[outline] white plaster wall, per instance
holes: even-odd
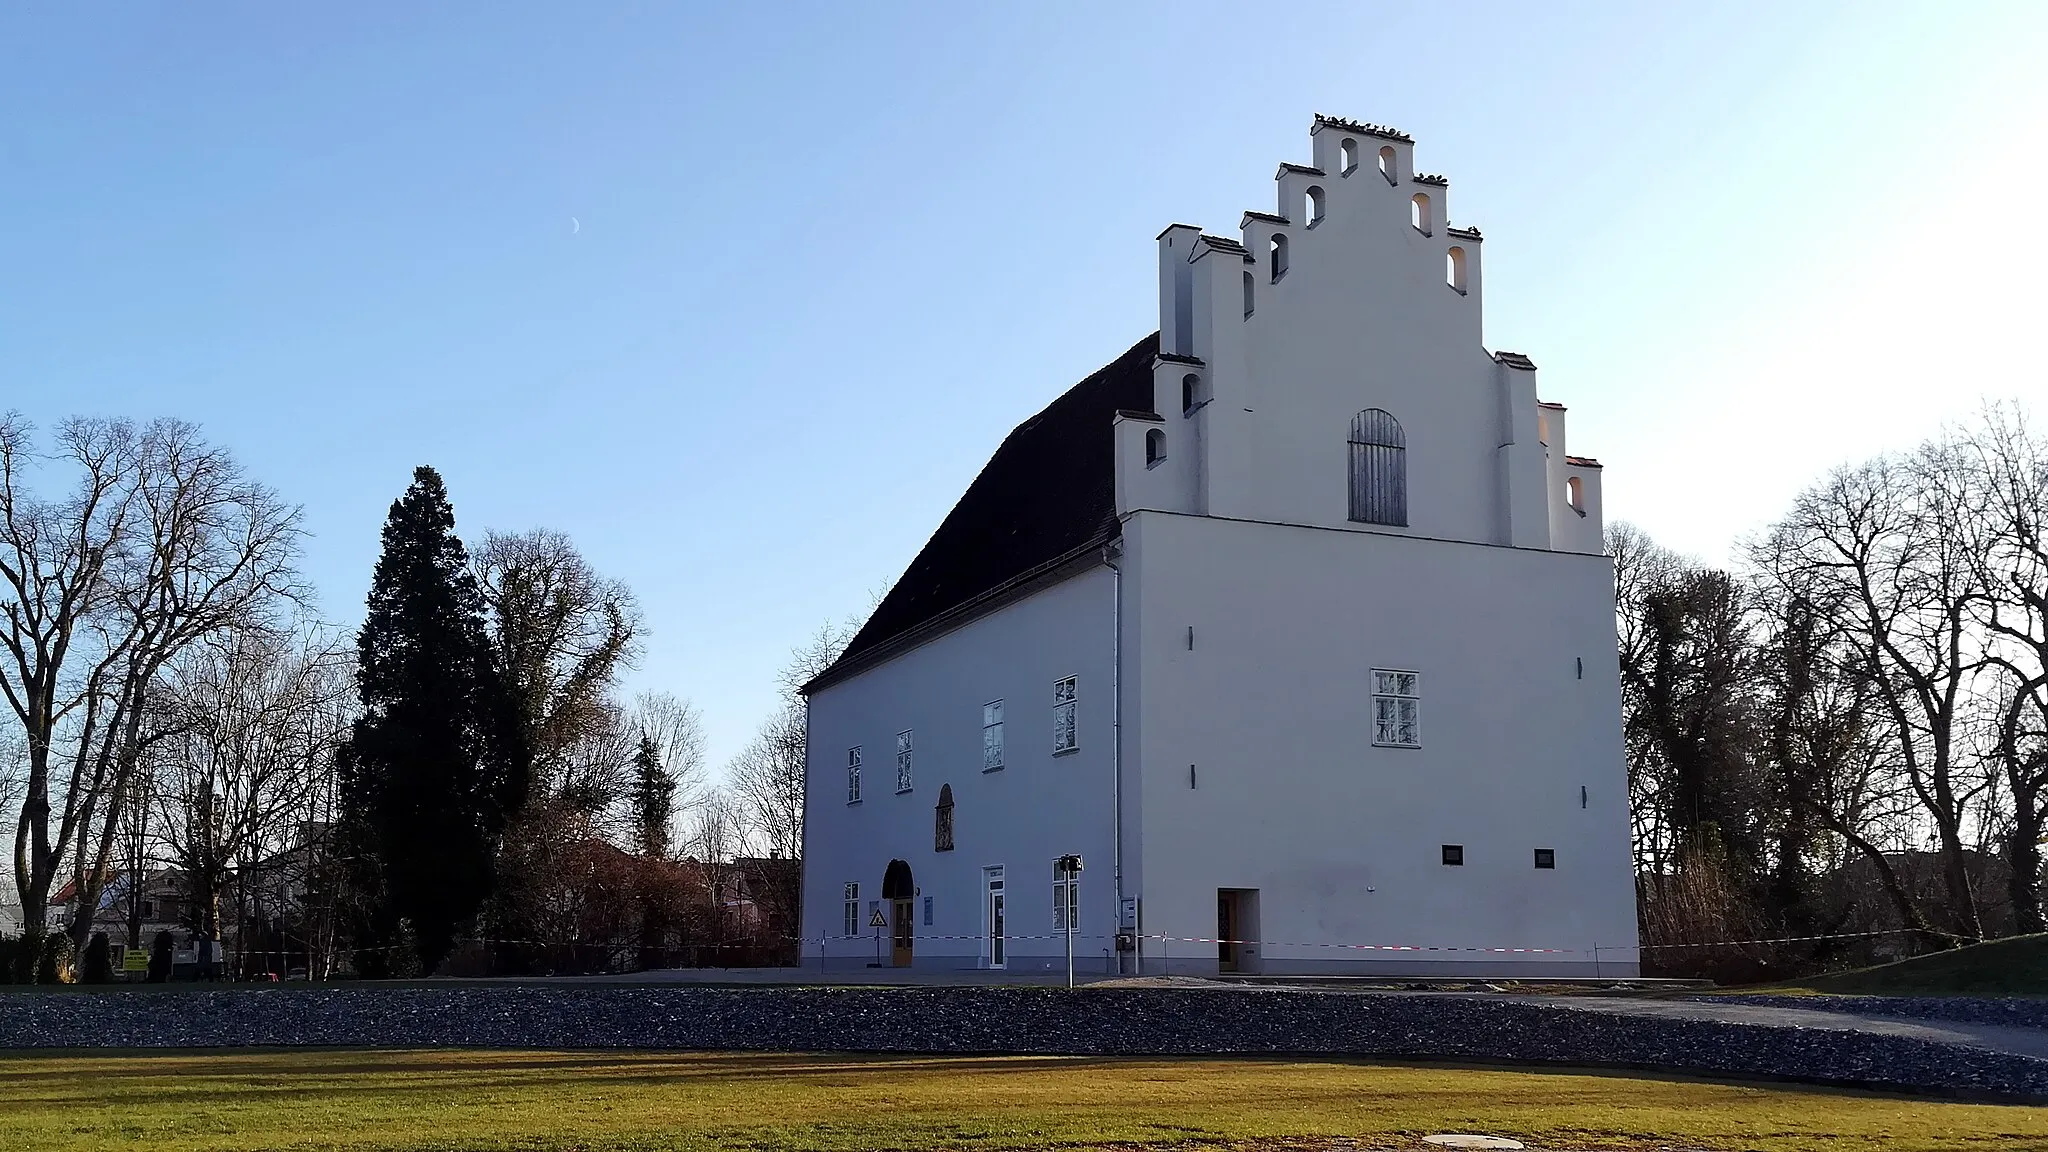
[[[1214,936],[1217,888],[1258,889],[1261,937],[1280,942],[1572,949],[1558,956],[1442,952],[1380,953],[1267,946],[1267,971],[1369,960],[1394,969],[1496,970],[1516,964],[1590,974],[1596,944],[1607,975],[1632,970],[1636,932],[1609,560],[1594,556],[1144,512],[1125,518],[1127,798],[1142,793],[1140,854],[1127,862],[1127,890],[1141,896],[1147,934]],[[1371,668],[1413,669],[1421,674],[1422,748],[1372,747]],[[1175,944],[1186,968],[1215,968],[1214,946]],[[1464,845],[1464,867],[1441,865],[1441,844]],[[1555,871],[1533,868],[1536,847],[1556,849]],[[1147,944],[1146,971],[1158,967],[1158,945]]]
[[[1111,880],[1111,680],[1113,573],[1099,567],[1044,589],[810,697],[802,936],[804,964],[820,964],[820,933],[826,934],[825,961],[833,967],[858,967],[875,960],[873,931],[865,927],[869,902],[881,899],[884,869],[892,858],[908,862],[919,890],[917,967],[974,967],[980,963],[984,933],[982,868],[1006,866],[1011,970],[1064,968],[1064,941],[1047,938],[1052,932],[1052,859],[1079,852],[1086,860],[1076,964],[1100,972],[1115,929]],[[1078,751],[1053,755],[1053,685],[1065,676],[1077,676]],[[982,707],[997,698],[1005,700],[1005,768],[982,772]],[[934,809],[942,783],[951,785],[955,806],[955,851],[934,852]],[[915,732],[913,791],[895,793],[895,734],[907,728]],[[841,940],[843,885],[859,883],[863,936]],[[863,800],[845,803],[845,751],[855,744],[863,747]],[[934,896],[934,924],[922,924],[922,896]]]

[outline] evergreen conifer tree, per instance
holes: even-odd
[[[359,876],[369,878],[358,946],[387,946],[408,935],[423,971],[431,971],[447,956],[462,925],[471,919],[491,891],[497,839],[524,800],[525,775],[518,734],[486,641],[484,610],[441,478],[432,468],[419,467],[408,490],[389,510],[359,643],[358,681],[363,713],[340,760],[344,813]]]
[[[673,796],[678,784],[660,763],[658,746],[650,734],[643,733],[634,760],[631,790],[637,843],[640,854],[650,859],[666,858],[670,847],[670,823],[673,811]]]

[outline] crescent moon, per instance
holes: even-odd
[[[580,232],[580,222],[574,217],[572,217],[572,234],[576,234]]]

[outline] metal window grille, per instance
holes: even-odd
[[[909,792],[912,788],[912,731],[906,730],[897,734],[896,792]]]
[[[847,798],[849,803],[861,800],[861,750],[859,746],[848,749],[847,762]]]
[[[1397,420],[1382,409],[1367,409],[1354,416],[1349,441],[1349,519],[1354,522],[1402,526],[1408,525],[1405,467],[1405,436]]]

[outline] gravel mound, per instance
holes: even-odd
[[[2048,1028],[2048,1000],[2016,998],[1801,995],[1797,996],[1733,995],[1727,996],[1690,996],[1683,999],[1702,1002],[1830,1011],[1866,1016],[2036,1028]]]
[[[455,985],[444,987],[241,989],[164,993],[52,993],[9,997],[0,1019],[0,1048],[300,1046],[574,1048],[1115,1055],[1329,1055],[1656,1068],[1741,1077],[1787,1078],[1927,1092],[2048,1099],[2048,1060],[1841,1027],[1746,1023],[1640,1015],[1490,997],[1337,994],[1290,990],[1241,995],[1177,988],[1067,990],[1023,987],[760,988]]]

